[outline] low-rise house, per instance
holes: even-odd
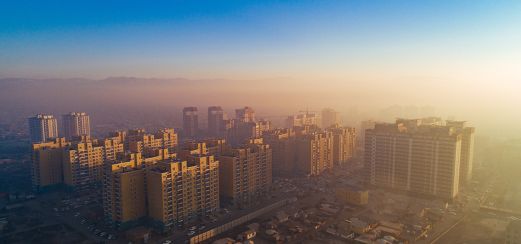
[[[243,241],[247,240],[251,240],[252,239],[256,236],[256,232],[252,230],[247,230],[241,233],[237,236],[237,240]]]

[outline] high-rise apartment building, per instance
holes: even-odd
[[[252,109],[254,108],[248,107],[247,106],[245,107],[240,109],[236,109],[235,111],[236,113],[236,119],[241,122],[254,122],[256,121],[255,116],[255,111]]]
[[[321,120],[322,128],[327,128],[340,123],[339,113],[333,109],[329,108],[326,108],[322,110],[321,115]]]
[[[79,136],[77,141],[71,143],[66,141],[65,138],[57,138],[53,141],[33,144],[33,185],[37,190],[44,186],[59,184],[63,183],[68,186],[79,189],[101,181],[102,177],[102,169],[104,160],[113,160],[118,153],[122,153],[124,149],[122,143],[115,138],[108,138],[100,141],[94,140],[87,136]]]
[[[32,164],[31,171],[33,188],[38,191],[45,187],[63,183],[63,149],[70,144],[63,138],[56,138],[52,141],[43,142],[32,144]]]
[[[160,141],[159,143],[161,148],[165,149],[169,149],[170,151],[174,151],[178,144],[178,136],[176,131],[172,128],[166,128],[158,130],[155,134],[155,139]]]
[[[460,166],[460,186],[463,186],[469,183],[472,177],[473,164],[474,154],[474,140],[475,128],[471,127],[467,127],[465,121],[446,121],[447,125],[456,128],[462,135],[461,155]]]
[[[173,152],[178,144],[178,138],[177,134],[174,129],[166,128],[160,130],[153,134],[146,133],[144,129],[140,129],[130,130],[126,136],[126,147],[128,151],[135,152],[142,152],[146,149],[157,149],[159,148],[168,149]]]
[[[103,166],[105,161],[115,160],[118,154],[123,152],[123,145],[118,140],[109,138],[101,141],[93,140],[86,136],[82,136],[81,141],[77,141],[63,151],[63,169],[64,183],[68,186],[78,189],[82,189],[91,185],[102,181],[103,177]]]
[[[30,136],[32,142],[45,142],[51,139],[58,137],[58,130],[57,121],[53,115],[39,114],[35,116],[28,119]]]
[[[396,124],[376,124],[375,128],[366,131],[364,160],[369,174],[369,182],[373,185],[438,197],[445,199],[452,199],[458,194],[459,188],[461,148],[462,136],[453,127],[434,125],[432,123],[422,124],[422,120],[397,120]]]
[[[229,146],[226,141],[227,140],[221,139],[208,139],[203,141],[206,145],[208,155],[212,155],[217,156],[221,155]]]
[[[218,137],[222,136],[226,128],[225,127],[225,117],[224,110],[219,106],[210,106],[212,107],[208,107],[208,133],[209,135],[214,137]]]
[[[311,113],[307,112],[301,114],[289,116],[286,120],[286,125],[288,128],[304,126],[319,126],[319,123],[320,119],[318,115],[314,113]]]
[[[105,215],[108,222],[120,227],[123,227],[129,223],[139,220],[147,215],[145,181],[145,171],[140,153],[125,155],[127,156],[118,160],[107,161],[104,168],[103,189],[103,207]]]
[[[188,138],[192,138],[196,136],[197,135],[199,131],[198,118],[198,111],[197,107],[185,107],[183,110],[183,135]]]
[[[341,165],[346,163],[353,158],[356,152],[356,132],[354,128],[345,127],[341,127],[337,125],[333,126],[328,129],[332,134],[333,140],[333,163],[336,165]]]
[[[313,132],[306,134],[299,135],[296,140],[296,165],[299,172],[309,175],[319,175],[326,170],[333,169],[333,137],[331,132],[326,131],[324,132]]]
[[[116,226],[123,227],[128,226],[143,217],[147,216],[147,188],[146,169],[153,166],[158,162],[171,159],[176,157],[176,153],[169,153],[168,149],[147,149],[145,153],[134,153],[120,154],[115,160],[105,160],[103,180],[103,204],[105,216],[108,221]]]
[[[69,140],[71,140],[76,137],[83,136],[90,136],[90,120],[89,115],[83,112],[71,112],[73,113],[66,114],[62,116],[62,122],[64,135],[63,136]]]
[[[221,196],[225,200],[238,206],[250,204],[262,198],[269,191],[272,181],[272,152],[270,146],[263,143],[262,139],[254,139],[248,144],[240,147],[227,150],[222,155],[218,157],[220,164],[220,176],[219,187]]]
[[[366,130],[373,129],[374,129],[375,126],[377,122],[373,120],[365,120],[360,123],[360,127],[358,141],[358,145],[362,151],[365,149],[365,136]]]
[[[148,214],[156,226],[164,230],[169,229],[177,225],[182,225],[188,221],[201,217],[207,216],[214,212],[219,206],[219,162],[215,160],[213,156],[201,155],[194,155],[187,161],[178,161],[172,160],[160,162],[148,169],[146,174],[147,182]]]
[[[233,145],[239,145],[244,143],[248,141],[253,138],[258,138],[262,136],[263,131],[260,122],[244,122],[236,120],[235,121],[232,128],[228,130],[226,138],[229,143]]]
[[[272,150],[273,174],[280,175],[291,175],[295,171],[296,149],[296,135],[292,128],[286,128],[284,129],[277,129],[263,135],[264,142],[270,146]]]

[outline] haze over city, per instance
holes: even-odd
[[[127,87],[121,94],[145,100],[153,107],[166,103],[163,94],[173,94],[168,99],[172,105],[249,104],[268,114],[284,105],[286,111],[333,106],[344,112],[351,108],[366,112],[363,117],[376,118],[379,110],[395,105],[435,107],[438,116],[470,120],[490,135],[521,136],[518,126],[521,121],[520,113],[511,113],[520,105],[518,96],[521,57],[520,4],[515,1],[433,1],[421,2],[399,1],[288,2],[252,1],[241,3],[225,3],[210,1],[204,3],[162,2],[152,5],[141,3],[110,4],[93,1],[86,3],[9,3],[3,8],[0,35],[2,49],[0,77],[59,79],[76,77],[100,80],[110,77],[126,77],[172,79],[183,78],[193,81],[183,83],[184,87],[153,84],[143,90]],[[12,105],[16,101],[25,105],[23,93],[7,88],[2,80],[2,104]],[[50,83],[48,93],[44,86],[34,90],[35,96],[50,97],[57,91]],[[92,96],[94,101],[110,95],[110,101],[125,99],[118,94]],[[57,104],[69,100],[58,96],[54,98]],[[28,100],[26,106],[34,106],[35,100]],[[32,86],[22,89],[30,95]],[[183,97],[198,97],[192,102]],[[69,84],[72,93],[78,88]],[[54,102],[50,99],[38,105]]]
[[[0,7],[0,243],[35,243],[44,238],[50,243],[245,243],[497,243],[518,243],[521,223],[521,112],[521,2],[512,0],[488,1],[406,1],[362,0],[337,1],[172,1],[89,1],[85,2],[43,1],[12,1]],[[193,180],[177,188],[185,193],[158,200],[161,190],[173,194],[168,174]]]

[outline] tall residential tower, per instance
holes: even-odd
[[[210,106],[212,107],[208,107],[208,133],[210,136],[217,137],[222,135],[225,129],[225,124],[224,113],[223,109],[219,106]]]
[[[63,115],[62,117],[64,137],[70,140],[76,137],[83,136],[90,136],[90,120],[89,115],[83,112],[73,112]]]
[[[51,139],[58,137],[58,131],[57,122],[56,118],[52,115],[39,114],[35,116],[28,119],[30,133],[31,141],[34,142],[45,142]]]
[[[198,111],[197,107],[185,107],[183,110],[183,128],[184,136],[188,138],[192,138],[196,136],[198,132],[199,129],[198,124]]]
[[[411,192],[423,195],[428,195],[450,200],[457,196],[459,190],[460,168],[462,137],[461,133],[449,126],[443,126],[430,123],[424,124],[422,120],[399,120],[394,124],[376,124],[375,128],[366,131],[364,160],[369,173],[369,182],[373,185]]]

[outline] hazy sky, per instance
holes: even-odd
[[[396,104],[407,105],[430,105],[442,109],[445,113],[482,121],[492,118],[510,126],[521,124],[519,91],[521,91],[521,1],[441,1],[396,1],[392,0],[374,1],[189,1],[74,1],[12,1],[2,3],[0,10],[0,78],[11,77],[52,78],[79,77],[101,79],[111,76],[205,79],[225,79],[244,80],[245,87],[263,80],[274,80],[285,89],[333,96],[344,107],[355,99],[357,107],[364,102],[384,106]],[[328,106],[337,106],[334,101]]]

